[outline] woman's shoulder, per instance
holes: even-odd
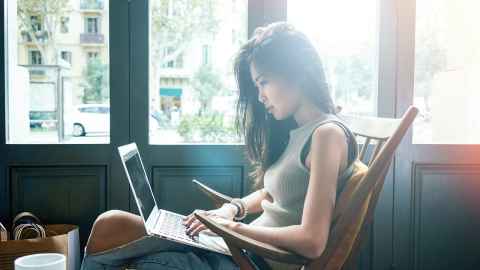
[[[318,126],[313,130],[311,140],[312,138],[312,144],[318,144],[315,142],[333,143],[337,143],[342,144],[346,142],[347,135],[342,127],[337,124],[338,123],[333,122],[329,122]]]

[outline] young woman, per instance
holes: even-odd
[[[258,190],[245,197],[205,213],[236,232],[266,243],[287,249],[309,258],[314,258],[321,255],[327,243],[331,220],[336,198],[353,172],[357,158],[357,144],[352,133],[337,117],[319,55],[307,37],[287,23],[279,22],[257,29],[253,37],[240,49],[235,62],[235,74],[239,90],[237,113],[237,125],[244,134],[248,156],[255,169],[253,174]],[[238,269],[230,257],[212,252],[186,248],[182,251],[157,250],[155,238],[146,236],[140,217],[123,211],[109,211],[99,216],[94,225],[87,246],[82,269],[116,269],[123,266],[139,269]],[[187,234],[194,235],[206,229],[192,214],[185,218]],[[299,267],[263,260],[255,255],[254,260],[263,269],[270,266],[275,269],[294,269]],[[260,217],[248,224],[235,221],[249,213],[260,213]]]

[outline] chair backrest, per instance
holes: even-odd
[[[395,151],[418,113],[418,109],[411,105],[401,119],[395,119],[366,117],[343,118],[355,134],[366,138],[360,154],[360,159],[364,158],[369,144],[373,141],[377,141],[372,154],[366,163],[371,165],[367,168],[361,163],[357,161],[357,171],[340,194],[333,215],[328,242],[322,256],[312,261],[303,268],[308,269],[338,270],[343,268],[348,261],[354,258],[350,255],[357,253],[367,225],[371,222],[376,204],[384,183],[386,175],[394,156]]]
[[[363,141],[363,145],[361,148],[359,155],[359,159],[367,165],[371,165],[375,157],[378,155],[379,151],[383,145],[393,134],[401,122],[401,119],[362,116],[344,115],[338,116],[344,121],[356,136],[359,143]],[[366,160],[367,149],[373,147],[373,150]]]

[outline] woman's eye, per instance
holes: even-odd
[[[268,82],[265,80],[261,81],[260,80],[259,84],[261,87],[265,86]]]

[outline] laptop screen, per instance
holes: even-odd
[[[138,152],[125,161],[126,167],[132,183],[138,201],[138,205],[141,210],[143,217],[146,222],[156,203],[152,193],[140,159]]]

